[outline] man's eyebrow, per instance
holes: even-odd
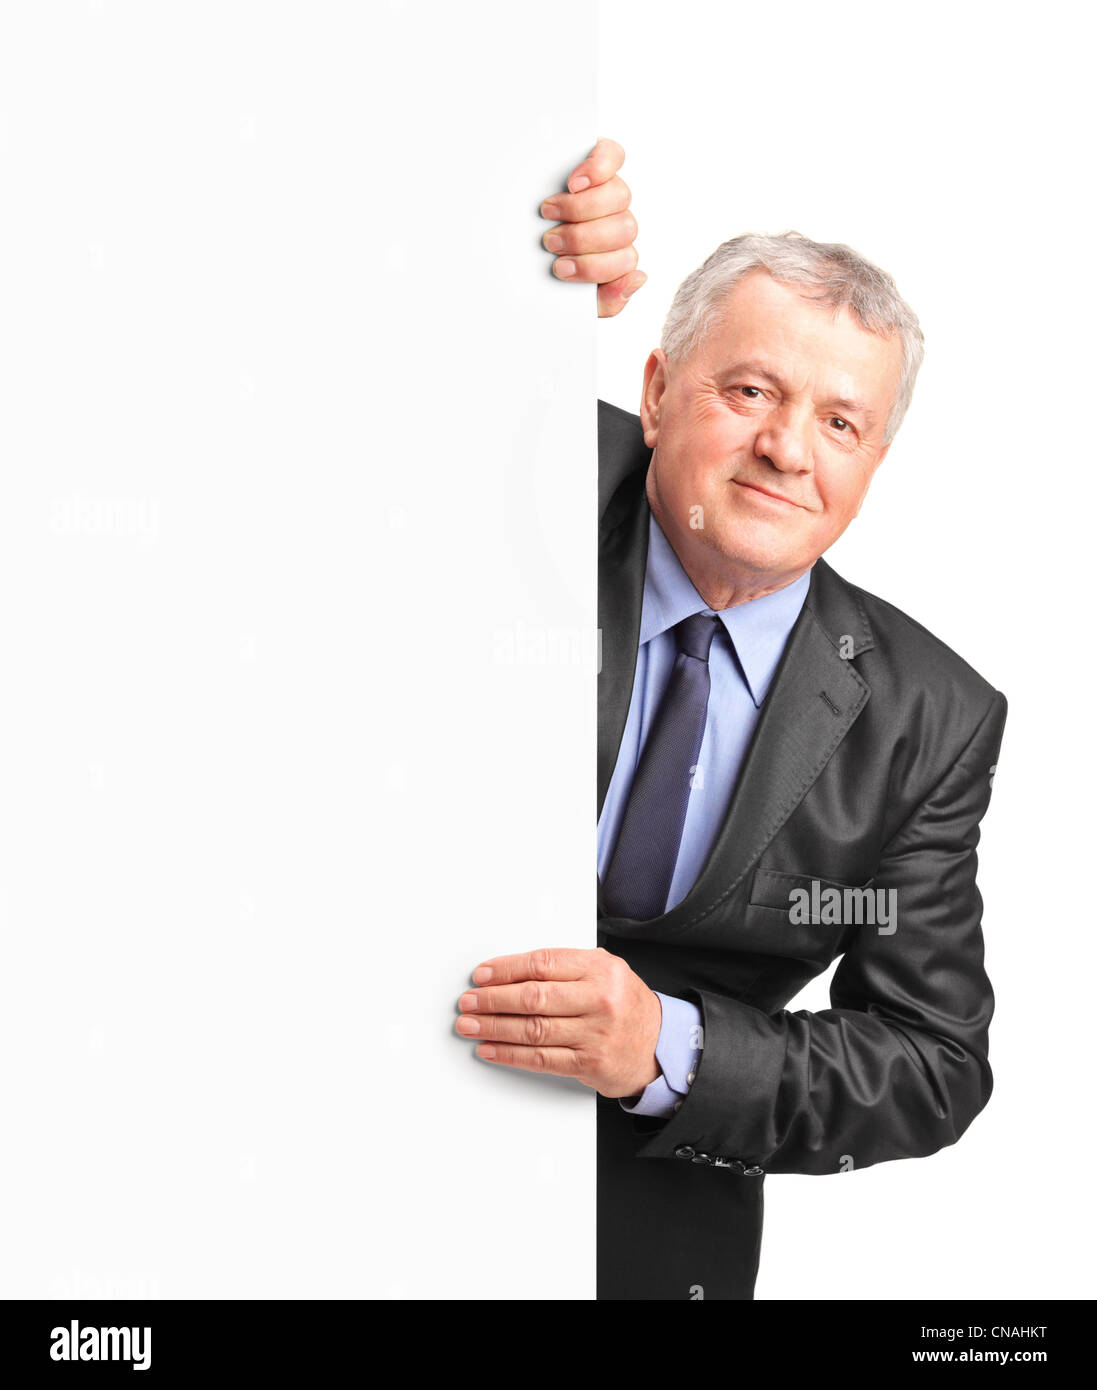
[[[768,366],[757,360],[747,360],[733,363],[719,374],[724,377],[746,371],[766,378],[781,389],[787,389],[784,380]],[[824,403],[829,407],[835,407],[849,414],[860,414],[870,426],[876,422],[876,415],[863,402],[843,397],[835,397]]]
[[[868,424],[875,423],[876,415],[861,402],[842,398],[834,398],[826,403],[829,406],[833,406],[850,414],[861,414]]]

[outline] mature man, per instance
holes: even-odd
[[[733,238],[681,284],[644,374],[640,416],[600,406],[600,628],[598,799],[599,950],[547,949],[489,960],[477,968],[457,1026],[490,1061],[575,1077],[598,1090],[598,1297],[611,1299],[752,1298],[759,1257],[765,1173],[835,1173],[933,1152],[959,1138],[991,1094],[987,1036],[994,998],[984,971],[975,850],[1004,727],[1006,700],[945,645],[896,608],[842,580],[821,557],[855,517],[908,407],[923,348],[918,322],[888,276],[848,249],[793,235]],[[575,276],[611,284],[602,312],[616,312],[636,259],[620,260],[626,224],[564,228]],[[788,1001],[839,956],[827,1011],[789,1013]]]

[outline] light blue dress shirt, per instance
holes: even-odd
[[[665,910],[680,904],[693,886],[724,821],[746,752],[785,645],[807,596],[811,571],[781,590],[715,614],[721,621],[709,655],[710,693],[698,769],[692,781],[681,842]],[[631,702],[617,760],[598,823],[598,875],[603,881],[613,853],[638,762],[674,664],[678,649],[672,628],[696,613],[713,614],[695,588],[658,523],[651,514],[638,652]],[[700,1054],[700,1011],[694,1004],[657,992],[662,1008],[662,1024],[655,1055],[663,1072],[626,1111],[642,1115],[668,1116],[679,1106],[694,1077]]]

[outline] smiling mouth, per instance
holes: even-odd
[[[736,479],[731,479],[736,485],[779,504],[790,507],[796,507],[800,505],[783,496],[756,485],[744,483]]]

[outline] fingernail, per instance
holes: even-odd
[[[460,1033],[467,1035],[477,1035],[480,1031],[481,1026],[478,1018],[466,1017],[460,1017],[457,1023],[457,1028]]]
[[[560,207],[554,203],[547,202],[542,204],[541,213],[542,216],[549,219],[562,220]]]
[[[474,981],[479,984],[485,983],[491,979],[493,975],[493,968],[486,966],[480,966],[475,969],[473,973]]]
[[[574,276],[577,272],[577,267],[575,261],[568,259],[558,259],[554,264],[554,271],[558,278],[566,279]]]
[[[550,235],[545,238],[545,247],[550,251],[559,253],[565,249],[563,238],[557,235]]]
[[[622,291],[622,297],[627,299],[640,288],[641,288],[646,281],[646,277],[644,277],[630,284],[627,289]]]
[[[496,1054],[496,1050],[494,1046],[490,1044],[481,1044],[477,1049],[478,1055],[484,1059],[491,1060],[495,1058]]]
[[[575,192],[581,191],[590,186],[591,180],[586,175],[581,175],[570,180],[568,186],[570,191]]]
[[[464,1012],[469,1012],[477,1010],[478,1006],[478,999],[476,995],[472,993],[466,993],[461,996],[459,1003],[460,1010]]]

